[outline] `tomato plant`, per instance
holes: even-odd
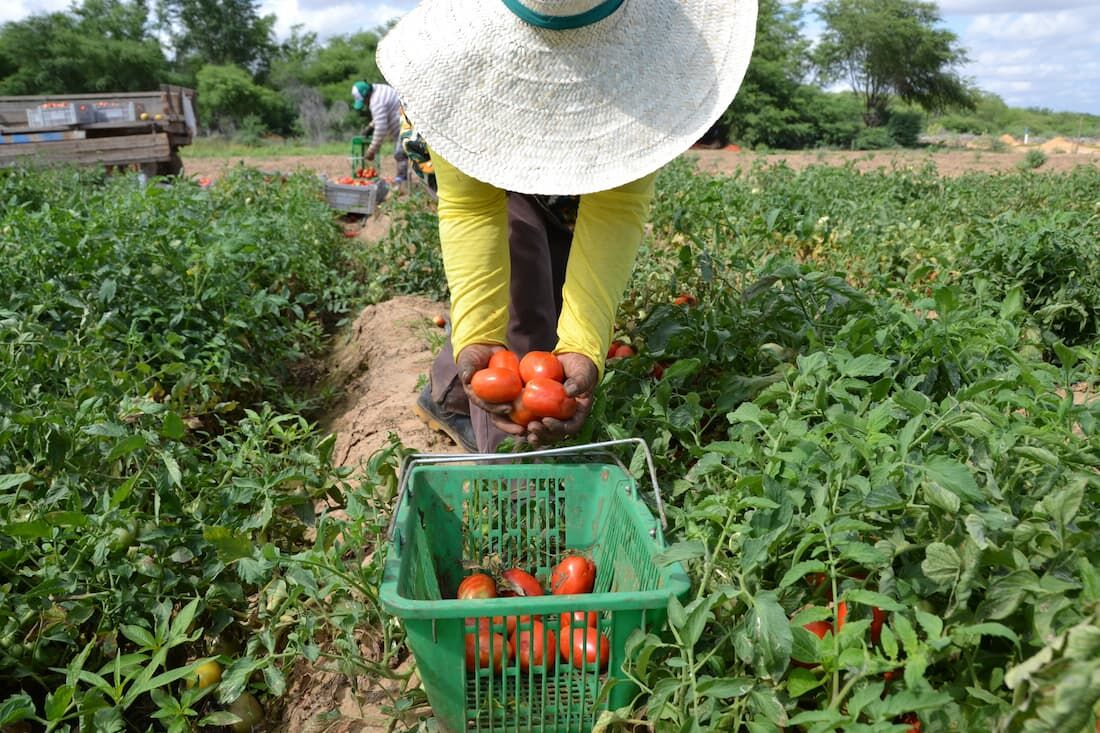
[[[561,420],[567,420],[575,414],[577,407],[576,399],[566,395],[565,389],[562,383],[544,377],[535,377],[526,383],[522,391],[522,406],[538,418],[549,417]]]
[[[588,593],[592,591],[595,583],[596,569],[591,559],[577,555],[572,555],[563,559],[552,569],[550,583],[551,593],[555,595],[564,595]]]
[[[520,374],[524,383],[528,383],[537,378],[542,378],[560,382],[564,380],[564,372],[560,361],[553,353],[541,351],[533,351],[526,353],[519,363]]]

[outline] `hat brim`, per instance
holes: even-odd
[[[605,20],[574,30],[548,30],[529,25],[512,14],[500,0],[423,0],[388,33],[378,46],[377,63],[390,84],[400,91],[408,115],[432,148],[466,174],[508,190],[542,194],[579,194],[612,188],[648,175],[689,148],[726,110],[740,86],[752,52],[757,14],[757,0],[627,0]]]
[[[365,106],[364,100],[360,99],[356,99],[353,103],[353,109],[359,111],[357,110],[362,110]]]

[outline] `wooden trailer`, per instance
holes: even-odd
[[[197,119],[194,90],[163,84],[158,91],[128,93],[21,96],[0,97],[0,165],[43,165],[63,163],[139,169],[149,175],[175,175],[183,171],[178,149],[189,144],[197,133]]]

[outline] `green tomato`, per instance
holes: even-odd
[[[249,733],[260,728],[263,722],[264,716],[263,708],[252,694],[246,691],[229,706],[228,710],[239,718],[239,721],[231,725],[232,733]]]

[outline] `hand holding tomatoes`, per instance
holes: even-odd
[[[592,408],[594,390],[598,380],[598,371],[596,365],[587,357],[580,354],[567,352],[558,355],[565,379],[563,384],[565,396],[576,400],[576,408],[571,417],[565,418],[546,417],[529,425],[530,434],[527,441],[535,445],[552,443],[579,432]]]

